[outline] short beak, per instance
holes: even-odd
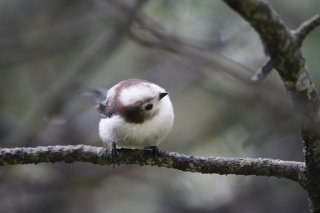
[[[160,100],[167,95],[169,94],[165,92],[164,93],[160,93],[159,96],[159,100]]]

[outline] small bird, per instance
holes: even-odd
[[[152,149],[156,155],[158,151],[157,147],[159,144],[168,134],[171,131],[174,119],[174,111],[168,93],[161,87],[149,81],[138,79],[130,79],[119,82],[107,91],[94,90],[92,95],[93,95],[98,103],[97,108],[101,116],[101,119],[99,125],[99,134],[104,144],[111,146],[112,150],[116,150],[116,147],[122,148],[143,149]]]

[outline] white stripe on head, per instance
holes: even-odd
[[[143,82],[138,84],[129,86],[130,87],[125,87],[121,90],[119,95],[119,99],[122,104],[126,106],[131,105],[139,101],[141,101],[147,98],[156,98],[159,94],[160,92],[164,92],[164,89],[154,84],[150,83]]]
[[[115,97],[116,93],[116,90],[119,85],[116,85],[112,87],[107,91],[107,100],[111,100]]]

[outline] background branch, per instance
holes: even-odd
[[[147,165],[177,169],[182,171],[197,172],[197,173],[226,175],[228,174],[265,176],[283,178],[289,179],[297,182],[304,187],[305,181],[304,173],[305,167],[304,163],[291,161],[286,161],[263,158],[241,158],[219,157],[205,157],[189,156],[174,152],[160,151],[155,159],[151,150],[118,149],[119,156],[114,161],[111,161],[111,155],[107,148],[96,147],[84,145],[77,145],[75,146],[42,146],[34,148],[4,148],[0,149],[0,165],[35,164],[46,162],[62,162],[71,163],[77,161],[103,165],[118,164],[128,164]]]
[[[196,45],[194,41],[189,40],[167,32],[161,25],[154,21],[149,17],[140,13],[134,17],[134,23],[137,25],[133,25],[128,32],[128,36],[134,41],[143,46],[164,50],[184,57],[188,59],[188,60],[192,60],[200,66],[204,66],[215,67],[216,70],[226,73],[239,79],[244,82],[249,82],[248,78],[240,74],[243,73],[248,73],[252,72],[251,69],[242,64],[235,61],[223,55],[219,54],[215,52],[212,53],[207,50],[203,49],[205,45]],[[150,34],[151,36],[147,36],[144,34]]]
[[[83,86],[83,82],[94,74],[94,69],[113,55],[121,45],[121,40],[125,34],[126,29],[130,27],[133,14],[138,12],[140,8],[143,4],[138,1],[130,7],[126,5],[120,8],[115,6],[111,7],[114,4],[110,4],[109,10],[118,10],[118,13],[112,15],[113,17],[109,15],[109,25],[113,26],[111,29],[103,30],[96,35],[92,41],[87,43],[85,47],[80,50],[78,55],[74,57],[70,64],[66,65],[65,72],[58,81],[54,81],[36,100],[22,118],[17,127],[12,130],[6,141],[9,144],[13,144],[20,140],[31,141],[33,139],[41,127],[42,123],[41,123],[43,116],[56,113],[57,109],[69,96],[74,96],[75,93],[78,93],[79,88]],[[111,11],[105,11],[107,15]],[[126,13],[123,12],[125,9]]]

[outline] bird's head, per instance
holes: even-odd
[[[168,94],[164,89],[157,85],[147,81],[138,79],[128,79],[130,80],[123,81],[119,83],[112,88],[108,94],[107,100],[110,100],[113,107],[118,114],[122,116],[126,121],[134,123],[141,123],[147,120],[151,119],[159,113],[167,102],[166,103],[165,98],[169,99]]]

